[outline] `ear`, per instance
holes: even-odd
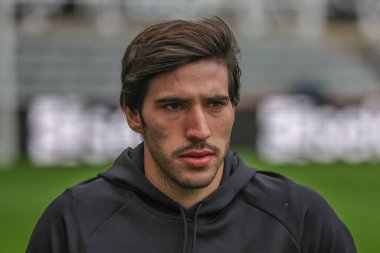
[[[128,107],[125,107],[123,110],[127,120],[128,124],[132,130],[133,130],[138,133],[142,134],[143,132],[143,124],[140,116],[137,110],[132,110]]]

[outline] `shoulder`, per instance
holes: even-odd
[[[308,247],[316,247],[315,242],[320,241],[319,248],[324,250],[315,252],[356,252],[351,236],[348,230],[324,198],[318,193],[307,186],[301,185],[284,176],[274,172],[258,171],[255,176],[242,192],[241,196],[247,203],[270,215],[284,226],[295,239],[302,249],[310,249],[305,252],[314,252]],[[332,247],[344,249],[346,251],[330,251]]]
[[[102,178],[94,177],[67,189],[50,204],[44,213],[50,214],[49,213],[61,215],[65,217],[75,216],[78,220],[78,224],[82,224],[84,225],[94,223],[94,225],[109,216],[123,205],[130,191],[126,191],[108,182]]]
[[[321,215],[326,212],[332,212],[332,210],[324,199],[315,191],[305,186],[296,183],[290,179],[284,176],[274,172],[258,171],[255,176],[242,192],[243,199],[251,205],[269,214],[279,221],[292,232],[293,236],[297,236],[297,231],[299,231],[299,221],[304,219],[307,214],[311,211]]]
[[[122,190],[101,178],[97,177],[83,182],[66,190],[51,203],[46,209],[39,220],[31,236],[27,252],[77,252],[82,247],[83,243],[93,231],[115,214],[124,204],[129,191]]]
[[[280,205],[284,207],[289,207],[290,204],[295,204],[299,207],[307,208],[309,206],[316,206],[322,208],[328,206],[325,200],[321,196],[320,194],[308,187],[297,183],[290,179],[278,173],[267,171],[257,171],[255,175],[245,189],[244,193],[248,200],[253,196],[255,197],[254,203],[261,205],[270,207],[272,205],[277,208]]]
[[[71,204],[77,207],[92,207],[97,203],[101,202],[102,206],[112,203],[122,202],[128,194],[129,191],[126,191],[126,189],[116,185],[109,182],[103,178],[99,177],[94,177],[80,183],[74,186],[69,188],[61,195],[55,201],[63,201],[64,203],[71,202]]]

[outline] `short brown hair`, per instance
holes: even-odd
[[[176,20],[160,23],[149,27],[135,37],[126,50],[122,60],[122,70],[121,74],[122,88],[120,98],[120,103],[123,109],[126,106],[132,110],[136,110],[140,111],[148,88],[149,81],[157,75],[166,72],[173,70],[183,65],[203,59],[215,59],[222,62],[227,67],[229,74],[229,93],[230,99],[233,105],[237,105],[239,99],[240,79],[241,71],[236,56],[240,51],[234,36],[230,29],[222,19],[216,17],[194,21]]]

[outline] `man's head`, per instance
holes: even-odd
[[[236,41],[232,32],[226,24],[220,19],[216,17],[211,19],[204,19],[200,21],[191,21],[177,20],[160,23],[147,28],[141,33],[131,42],[126,51],[122,60],[122,71],[121,75],[122,89],[120,97],[120,101],[122,108],[128,107],[132,110],[141,111],[143,102],[149,86],[149,81],[159,74],[173,70],[183,65],[203,59],[207,59],[214,58],[221,62],[227,67],[229,78],[229,95],[232,103],[235,107],[239,101],[240,77],[240,68],[236,57],[239,51]]]
[[[173,192],[204,189],[211,191],[219,185],[223,171],[224,158],[228,149],[234,120],[235,107],[239,99],[239,87],[240,71],[236,57],[238,49],[232,33],[222,20],[215,18],[198,22],[180,21],[173,21],[156,25],[147,29],[136,37],[128,48],[123,59],[123,90],[121,96],[121,102],[130,127],[144,136],[144,167],[146,177],[158,188],[170,196]]]

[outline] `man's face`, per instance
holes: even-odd
[[[142,128],[145,146],[145,169],[155,169],[160,179],[185,189],[199,189],[207,187],[214,179],[217,173],[223,166],[224,158],[229,146],[230,137],[234,119],[234,107],[230,100],[228,90],[228,72],[224,65],[214,60],[203,60],[185,65],[173,71],[158,76],[151,80],[143,105],[142,114],[145,124]]]

